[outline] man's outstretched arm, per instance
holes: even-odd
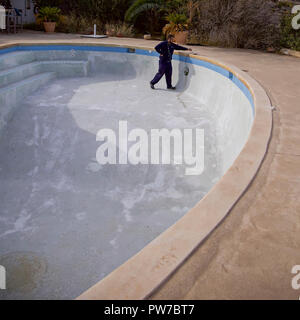
[[[185,51],[189,50],[190,52],[191,49],[178,45],[174,43],[172,43],[173,46],[175,50],[185,50]]]

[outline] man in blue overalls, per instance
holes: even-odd
[[[177,88],[172,86],[172,57],[175,49],[176,50],[192,50],[173,43],[174,37],[172,34],[168,34],[167,41],[164,41],[159,44],[155,47],[155,49],[160,55],[159,66],[159,70],[152,81],[150,83],[151,89],[155,89],[154,85],[159,82],[161,78],[165,75],[166,79],[167,87],[167,89],[171,89],[175,90]]]

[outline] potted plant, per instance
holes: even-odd
[[[188,34],[188,19],[185,14],[177,13],[171,13],[166,18],[169,23],[165,25],[163,29],[163,33],[166,35],[170,34],[174,34],[175,38],[175,41],[180,44],[186,44],[186,42]]]
[[[59,20],[61,11],[59,8],[55,7],[44,7],[40,9],[38,15],[39,20],[43,22],[44,26],[46,32],[51,32],[52,34],[55,30],[56,24]]]

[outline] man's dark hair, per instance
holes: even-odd
[[[167,39],[169,40],[170,39],[174,39],[174,35],[172,34],[168,34]]]

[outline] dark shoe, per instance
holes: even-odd
[[[155,89],[154,84],[153,85],[150,81],[150,85],[151,89],[155,90],[153,89]]]
[[[169,90],[176,90],[176,87],[171,86],[171,87],[166,88]]]

